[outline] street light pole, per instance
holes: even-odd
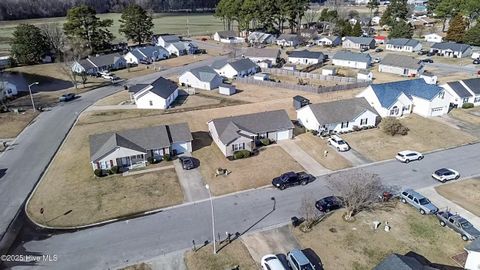
[[[205,186],[208,192],[210,200],[211,208],[212,226],[212,233],[213,239],[212,237],[213,243],[213,254],[216,254],[216,249],[215,232],[215,226],[214,211],[213,202],[209,186],[208,184]]]
[[[35,82],[33,83],[28,85],[29,92],[31,99],[32,106],[33,108],[34,113],[36,110],[33,97],[31,89],[31,86],[36,85],[40,84],[38,83],[40,82]]]

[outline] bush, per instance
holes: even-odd
[[[271,141],[270,143],[270,139],[266,138],[262,138],[264,139],[260,139],[260,142],[265,146],[266,146],[270,145]]]
[[[104,171],[101,169],[95,169],[94,171],[94,175],[98,177],[103,177],[104,175]]]
[[[359,131],[363,129],[358,126],[355,125],[352,127],[353,131]]]
[[[383,118],[381,123],[380,126],[383,132],[392,136],[399,134],[402,135],[407,135],[409,130],[409,129],[402,124],[397,118],[391,117],[387,117]]]
[[[251,152],[247,150],[241,150],[234,152],[233,156],[235,160],[236,159],[240,159],[247,158],[251,156]]]
[[[112,166],[109,173],[112,174],[118,174],[120,171],[118,166]]]
[[[152,157],[148,157],[147,160],[148,163],[151,164],[155,164],[159,162],[160,162],[160,160],[156,158]]]
[[[472,103],[464,103],[462,106],[463,109],[469,109],[474,107],[474,104]]]
[[[171,156],[168,154],[164,154],[163,156],[163,160],[168,161],[172,160],[171,159]]]

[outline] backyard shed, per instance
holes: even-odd
[[[310,104],[310,100],[302,96],[298,95],[297,95],[293,97],[293,107],[297,110],[301,108]]]
[[[236,87],[233,85],[225,84],[223,84],[219,86],[219,94],[228,95],[232,95],[236,93]]]

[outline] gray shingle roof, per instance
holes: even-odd
[[[220,77],[219,76],[212,67],[206,66],[202,66],[200,67],[194,68],[188,71],[190,72],[198,79],[203,82],[209,82],[213,81],[216,77]]]
[[[305,50],[300,50],[302,51],[294,51],[290,52],[289,57],[298,58],[317,59],[322,59],[324,58],[324,54],[321,52],[317,52]]]
[[[164,53],[168,53],[168,51],[164,48],[160,46],[148,46],[144,47],[136,48],[132,53],[136,51],[138,51],[140,52],[148,58],[151,58],[155,55],[153,54]]]
[[[162,77],[157,78],[155,81],[148,85],[144,84],[139,84],[130,86],[129,91],[132,92],[137,93],[150,86],[152,86],[152,88],[148,91],[152,92],[165,99],[167,98],[178,88],[177,84],[170,80],[169,80]]]
[[[193,141],[193,138],[190,131],[189,127],[187,123],[175,123],[177,124],[166,125],[167,129],[170,136],[170,141],[171,143],[184,142],[188,142]]]
[[[449,49],[453,51],[464,52],[468,49],[471,48],[470,45],[457,43],[451,42],[442,42],[440,43],[436,43],[431,46],[432,49],[446,50]]]
[[[128,87],[128,91],[132,93],[135,93],[141,90],[142,90],[148,86],[148,84],[135,84],[137,85],[133,85]]]
[[[420,42],[418,40],[403,38],[396,38],[392,39],[389,39],[387,42],[387,44],[390,44],[396,46],[409,46],[413,47],[417,46]]]
[[[349,40],[353,42],[354,43],[363,44],[368,45],[372,43],[372,41],[375,42],[374,38],[370,37],[358,37],[349,36],[345,37],[345,40]]]
[[[215,119],[212,120],[220,140],[226,145],[235,139],[241,136],[238,132],[245,131],[255,133],[261,133],[278,131],[282,130],[291,129],[294,127],[285,110],[277,110],[271,111],[235,116]]]
[[[160,35],[156,37],[158,38],[156,39],[163,39],[165,43],[171,43],[180,41],[180,37],[175,35]]]
[[[458,81],[454,81],[456,82],[448,82],[447,85],[461,98],[470,97],[474,96]]]
[[[420,261],[413,257],[393,253],[387,257],[376,266],[373,270],[438,270],[437,268],[431,267],[428,265],[422,264]]]
[[[234,69],[238,72],[240,71],[244,71],[258,66],[254,63],[254,62],[247,58],[243,59],[240,59],[229,63],[232,67]]]
[[[257,57],[272,58],[276,59],[279,55],[280,54],[280,50],[278,49],[266,49],[252,48],[248,48],[244,54],[245,57]]]
[[[338,51],[333,57],[333,59],[344,60],[360,62],[369,62],[371,61],[371,57],[369,54],[352,52],[350,51]]]
[[[212,69],[213,68],[216,69],[220,69],[225,66],[228,62],[227,60],[217,60],[215,61],[211,64]]]
[[[85,59],[78,61],[78,65],[79,64],[86,70],[96,68],[96,66],[91,63],[91,62],[86,59]]]
[[[299,42],[300,40],[300,39],[297,35],[293,34],[282,34],[276,39],[279,40],[294,41]]]
[[[480,95],[480,78],[474,78],[470,79],[462,80],[463,83],[473,92],[477,95]]]
[[[122,57],[119,53],[112,53],[114,54],[110,54],[95,56],[91,56],[87,59],[90,61],[95,65],[98,67],[113,65],[118,59]]]
[[[394,54],[387,54],[381,61],[380,65],[384,65],[398,67],[413,69],[419,69],[422,65],[419,60],[409,56]]]
[[[351,121],[363,113],[368,110],[376,114],[378,114],[375,109],[371,107],[367,100],[364,98],[353,98],[349,99],[341,100],[336,101],[321,103],[307,105],[309,106],[320,125],[338,123]]]
[[[329,40],[333,42],[334,41],[340,37],[338,36],[321,36],[314,39],[317,40],[324,39],[324,38]]]

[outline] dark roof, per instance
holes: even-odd
[[[447,84],[460,98],[471,97],[473,96],[461,83],[460,81],[457,81],[453,82],[448,82]]]
[[[477,95],[480,95],[480,78],[474,78],[470,79],[462,80],[463,83],[473,92]]]
[[[294,128],[294,127],[288,115],[285,110],[277,110],[271,111],[235,116],[215,119],[212,120],[220,140],[226,145],[237,138],[241,136],[239,132],[244,131],[255,133],[262,133],[290,129]]]
[[[178,87],[177,84],[170,80],[166,79],[162,77],[160,77],[149,85],[153,87],[148,91],[150,91],[165,99],[169,97]]]
[[[128,89],[129,92],[135,93],[141,90],[142,90],[148,86],[148,84],[137,84],[135,85],[129,86]]]
[[[254,62],[247,58],[243,59],[239,59],[229,63],[232,67],[234,69],[237,71],[242,71],[250,69],[257,66]]]
[[[344,60],[360,62],[369,62],[371,61],[371,57],[369,54],[363,53],[359,53],[348,51],[338,51],[333,57],[333,59]]]
[[[393,253],[387,257],[376,266],[373,270],[434,270],[435,268],[430,267],[421,263],[416,259],[412,257],[401,255]]]
[[[309,106],[320,125],[327,124],[346,122],[352,121],[357,117],[363,113],[368,110],[376,114],[378,114],[375,109],[371,107],[367,100],[364,98],[352,98],[350,99],[340,100],[322,103],[313,104],[307,105]]]
[[[417,46],[420,42],[419,41],[414,39],[400,38],[396,38],[392,39],[389,39],[386,44],[390,44],[396,46],[409,46],[413,47]]]
[[[364,44],[368,45],[372,43],[373,42],[375,42],[374,38],[370,37],[358,37],[349,36],[345,37],[345,40],[349,40],[353,42],[353,43]]]
[[[164,40],[164,42],[169,43],[176,42],[180,41],[180,37],[175,35],[159,35],[158,34],[157,39],[161,39],[160,38]]]
[[[449,49],[453,51],[465,52],[469,47],[470,49],[470,45],[451,42],[443,42],[439,43],[436,43],[431,46],[432,49],[446,50]]]
[[[297,35],[293,34],[282,34],[276,39],[278,40],[295,41],[299,42],[300,40],[300,39]]]
[[[122,57],[119,53],[112,53],[114,54],[110,54],[95,56],[89,56],[88,59],[90,61],[95,65],[98,67],[106,66],[114,64],[118,59]]]
[[[321,52],[317,52],[305,50],[300,50],[302,51],[294,51],[290,52],[289,57],[298,58],[319,59],[323,59],[324,58],[324,54]]]
[[[379,100],[381,105],[385,108],[390,108],[390,106],[394,104],[398,97],[403,93],[410,98],[414,96],[428,100],[431,100],[443,90],[442,88],[434,84],[428,84],[421,78],[417,79],[400,81],[378,84],[372,84],[371,86],[374,92]]]
[[[302,96],[298,95],[297,95],[292,98],[295,100],[301,102],[309,102],[309,99],[306,98]]]
[[[220,69],[225,66],[228,62],[227,60],[223,59],[222,60],[218,60],[214,61],[211,65],[212,68],[216,69]]]
[[[414,57],[402,55],[394,54],[387,54],[381,61],[380,65],[384,65],[398,67],[414,69],[419,69],[422,65],[420,61],[420,60],[414,58]]]
[[[96,66],[91,63],[91,62],[86,59],[85,59],[78,61],[78,65],[79,64],[86,70],[96,68]]]
[[[279,49],[275,49],[261,48],[263,49],[257,48],[248,48],[244,54],[245,57],[259,57],[272,58],[276,59],[279,55],[280,54],[280,50]]]
[[[234,31],[219,31],[217,32],[221,39],[222,38],[227,38],[236,37],[237,35],[238,34]]]
[[[188,71],[189,72],[190,72],[197,78],[201,81],[204,82],[210,82],[214,80],[214,79],[218,77],[219,79],[219,76],[212,67],[208,66],[203,66],[195,68],[194,68]]]

